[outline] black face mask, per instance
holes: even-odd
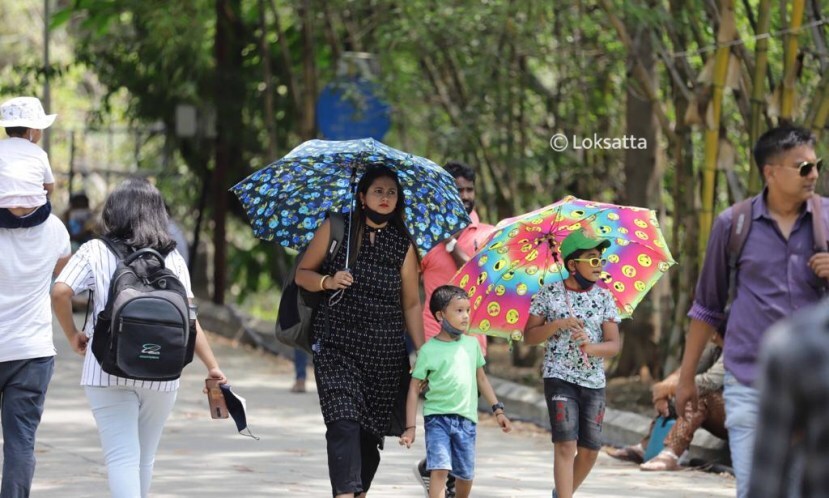
[[[582,290],[588,290],[596,283],[584,277],[578,272],[574,271],[573,275],[576,281]]]
[[[441,326],[442,330],[446,331],[453,339],[463,335],[464,331],[453,326],[444,318],[441,322]]]
[[[380,225],[385,223],[391,220],[394,216],[394,211],[387,214],[383,214],[373,210],[366,206],[364,210],[366,217],[374,223]]]

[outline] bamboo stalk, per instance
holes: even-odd
[[[795,82],[797,73],[798,33],[801,26],[805,7],[805,0],[793,0],[792,5],[792,11],[790,23],[790,31],[786,36],[786,47],[784,57],[784,72],[783,87],[781,95],[781,103],[780,118],[787,121],[792,121],[794,110]]]
[[[718,47],[715,54],[715,61],[712,79],[713,93],[710,104],[711,108],[711,114],[710,119],[705,119],[706,126],[705,137],[702,194],[702,203],[700,215],[700,223],[698,252],[701,264],[707,245],[714,214],[714,191],[716,174],[722,101],[729,62],[730,49],[726,44],[734,39],[736,28],[734,20],[734,0],[721,0],[720,5],[721,13],[717,39]]]
[[[754,167],[753,146],[759,137],[761,128],[761,118],[764,113],[764,91],[765,87],[763,83],[768,64],[768,38],[764,36],[768,34],[770,22],[770,6],[771,0],[760,0],[756,33],[757,38],[755,49],[755,66],[754,70],[751,103],[751,118],[749,130],[750,156],[750,163],[748,195],[752,195],[760,190],[762,184],[758,167]]]
[[[816,102],[811,106],[813,110],[812,112],[813,116],[809,121],[812,132],[819,138],[829,118],[829,73],[825,73],[822,78],[820,89],[816,94]]]

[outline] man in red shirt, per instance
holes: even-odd
[[[481,223],[475,208],[476,193],[475,188],[476,172],[464,162],[450,161],[443,166],[454,178],[462,201],[471,219],[471,224],[452,237],[431,249],[421,261],[421,269],[426,303],[428,303],[434,290],[440,286],[448,284],[459,268],[464,264],[481,248],[494,229],[492,225]],[[429,310],[425,305],[423,315],[425,340],[429,340],[440,332],[441,327]],[[428,492],[429,482],[429,472],[426,468],[426,460],[422,459],[416,466],[415,473]],[[454,480],[451,475],[447,485],[446,498],[454,497]],[[474,335],[480,343],[482,352],[486,355],[486,335]]]
[[[432,293],[439,286],[448,284],[459,268],[471,258],[482,246],[495,227],[480,222],[475,206],[476,193],[474,185],[476,174],[472,168],[461,162],[449,161],[443,167],[454,177],[462,201],[472,221],[473,222],[457,234],[431,249],[421,262],[421,267],[426,304],[428,303]],[[440,326],[425,306],[423,315],[425,339],[429,340],[440,332]],[[486,335],[475,335],[480,342],[483,353],[486,354]]]

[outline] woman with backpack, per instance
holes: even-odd
[[[71,299],[73,295],[89,290],[93,292],[95,322],[101,322],[101,311],[111,312],[113,305],[107,306],[112,276],[119,264],[127,261],[117,257],[108,246],[123,248],[127,254],[147,247],[157,251],[164,259],[164,265],[182,285],[187,297],[192,299],[189,272],[167,229],[167,216],[163,199],[159,191],[145,179],[131,178],[121,183],[107,198],[102,215],[102,230],[108,242],[97,239],[84,243],[66,265],[57,278],[52,291],[52,300],[55,314],[74,351],[85,356],[81,384],[84,388],[98,428],[107,468],[110,491],[113,497],[147,497],[149,492],[155,455],[165,423],[175,403],[179,379],[160,381],[137,380],[107,373],[92,351],[100,328],[91,323],[82,331],[77,329],[72,316]],[[200,325],[195,321],[195,353],[207,369],[207,377],[226,384],[227,379],[220,369]],[[158,346],[151,343],[144,353],[148,355],[158,354]],[[190,317],[185,315],[185,327],[190,331]]]
[[[405,419],[396,421],[396,409],[405,407],[409,365],[404,338],[407,329],[417,349],[423,344],[423,327],[418,285],[418,260],[415,247],[404,224],[404,197],[397,175],[386,166],[371,166],[358,183],[358,197],[351,251],[341,250],[330,260],[326,256],[331,231],[328,219],[320,226],[298,266],[295,279],[297,285],[311,292],[321,292],[322,298],[313,323],[313,342],[315,373],[320,404],[326,427],[329,473],[333,494],[338,498],[365,497],[380,462],[380,453],[385,435],[400,435],[403,427],[391,427],[395,421],[405,425]],[[357,257],[351,265],[345,264],[348,252],[352,259],[356,251]]]

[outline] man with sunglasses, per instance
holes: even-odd
[[[726,425],[739,498],[747,497],[759,405],[759,393],[754,384],[759,375],[757,360],[761,343],[769,326],[799,309],[817,302],[825,293],[825,280],[829,275],[829,253],[816,253],[812,224],[813,211],[809,201],[815,192],[821,162],[815,153],[815,138],[809,130],[792,126],[782,126],[768,131],[760,137],[754,149],[754,157],[767,186],[751,201],[751,223],[746,242],[736,262],[737,274],[734,291],[729,293],[729,242],[734,214],[733,206],[720,214],[714,222],[696,289],[693,305],[688,315],[691,319],[676,394],[678,414],[682,417],[688,409],[696,409],[697,399],[694,375],[702,351],[715,330],[725,330],[724,357],[725,366],[724,393],[726,409]],[[821,215],[825,228],[828,199],[820,198]],[[730,294],[734,296],[726,314]]]

